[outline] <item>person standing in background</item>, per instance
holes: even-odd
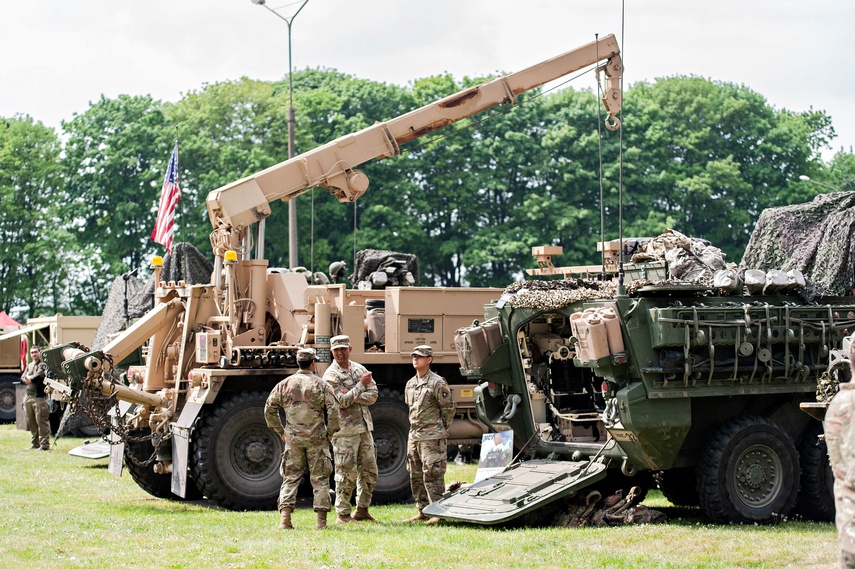
[[[29,352],[32,359],[21,376],[21,380],[26,386],[24,403],[28,422],[28,426],[32,436],[31,450],[50,451],[50,443],[49,405],[45,392],[46,365],[41,360],[39,347],[33,346]]]

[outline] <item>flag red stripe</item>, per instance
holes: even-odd
[[[176,206],[181,197],[181,193],[177,178],[178,164],[178,146],[177,141],[171,155],[163,185],[159,206],[159,210],[151,236],[152,240],[166,247],[167,251],[171,253],[175,226],[174,222]]]

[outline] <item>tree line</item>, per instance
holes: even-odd
[[[657,235],[667,228],[711,241],[737,263],[760,212],[767,207],[805,201],[855,175],[855,154],[841,151],[826,163],[820,154],[836,136],[830,117],[822,110],[795,112],[776,108],[746,86],[693,77],[672,77],[630,86],[625,93],[622,133],[603,130],[596,94],[589,90],[532,91],[511,108],[499,107],[406,145],[401,156],[361,166],[371,181],[369,190],[356,204],[343,206],[325,191],[317,189],[298,198],[299,260],[307,269],[325,271],[331,261],[346,260],[351,270],[355,249],[389,249],[418,255],[421,285],[464,286],[505,286],[533,266],[532,245],[563,245],[562,265],[597,264],[596,242],[618,237],[621,204],[624,237]],[[24,114],[0,119],[0,225],[4,246],[0,250],[0,310],[26,305],[29,317],[42,313],[99,314],[113,278],[137,268],[144,277],[153,254],[164,254],[163,248],[149,240],[168,158],[175,140],[179,141],[181,198],[175,242],[186,241],[210,255],[206,197],[210,191],[287,159],[288,83],[244,79],[205,85],[171,104],[143,95],[101,98],[54,130]],[[293,75],[297,154],[401,114],[485,80],[441,75],[420,79],[405,87],[359,79],[335,70],[305,69]],[[266,225],[265,254],[273,267],[288,265],[287,204],[277,202]],[[827,185],[798,180],[803,175]]]

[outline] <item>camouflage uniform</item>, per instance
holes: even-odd
[[[318,512],[328,512],[331,507],[329,493],[332,467],[328,438],[339,430],[339,412],[337,403],[329,386],[318,376],[308,370],[301,370],[276,385],[267,399],[264,412],[267,425],[284,438],[285,446],[280,469],[283,481],[278,502],[278,511],[291,510],[295,507],[297,490],[305,469],[308,468],[314,496],[313,509]],[[285,411],[285,423],[283,427],[279,413],[280,408]]]
[[[21,377],[22,381],[26,379],[30,381],[26,385],[24,403],[28,425],[32,437],[31,448],[41,450],[50,450],[50,443],[49,404],[44,389],[47,368],[45,363],[41,361],[31,361],[27,366]]]
[[[339,517],[350,515],[351,509],[351,497],[355,487],[357,493],[356,502],[357,508],[369,508],[378,476],[376,453],[373,437],[373,421],[368,407],[378,399],[378,390],[374,380],[366,388],[359,380],[368,371],[360,364],[350,360],[350,369],[345,369],[334,361],[324,374],[324,379],[331,387],[340,408],[341,429],[332,439],[335,458],[336,512]]]
[[[827,411],[824,421],[825,438],[834,478],[834,490],[838,536],[841,557],[840,566],[850,568],[855,567],[855,420],[855,383],[841,383],[841,390],[833,399]],[[850,353],[850,359],[855,354]]]
[[[405,390],[405,401],[409,408],[410,427],[407,452],[407,468],[410,474],[411,487],[419,512],[430,503],[440,498],[445,492],[444,478],[447,465],[447,431],[453,421],[454,407],[450,390],[444,378],[429,370],[424,377],[415,376],[408,381]]]

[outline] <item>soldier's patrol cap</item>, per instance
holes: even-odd
[[[338,335],[331,338],[331,349],[344,348],[350,347],[351,345],[349,336],[345,335]]]
[[[427,345],[419,345],[421,346],[416,346],[413,350],[410,355],[418,355],[424,357],[432,357],[432,348]]]
[[[302,348],[297,351],[296,358],[298,362],[302,362],[317,361],[315,350],[311,348]]]

